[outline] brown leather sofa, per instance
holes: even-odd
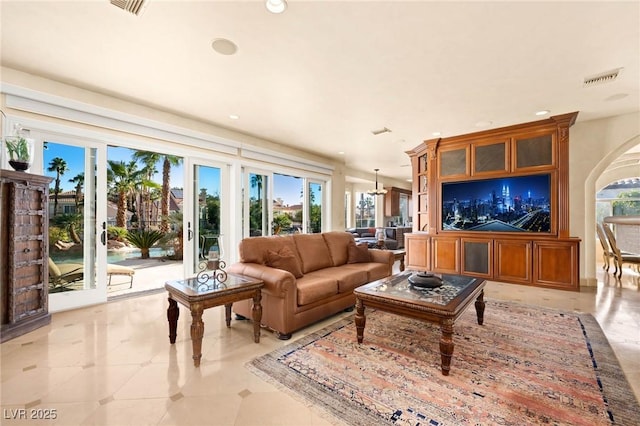
[[[363,284],[391,275],[394,258],[391,252],[379,250],[369,250],[365,245],[357,246],[351,233],[334,231],[318,234],[297,234],[284,236],[252,237],[243,239],[239,245],[239,261],[228,268],[229,273],[239,274],[263,280],[262,301],[262,324],[275,332],[281,340],[289,339],[294,331],[354,306],[355,302],[354,289]],[[233,303],[233,311],[239,316],[251,318],[252,300]]]

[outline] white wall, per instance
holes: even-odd
[[[580,250],[580,269],[581,285],[594,285],[596,280],[595,237],[595,200],[596,193],[599,189],[597,182],[604,171],[615,159],[628,150],[640,143],[640,113],[633,113],[609,118],[576,123],[570,130],[570,169],[569,173],[570,193],[570,227],[571,235],[582,239]],[[635,176],[640,175],[640,165],[635,172]],[[633,168],[627,168],[629,173],[633,172]]]

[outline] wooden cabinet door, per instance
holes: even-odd
[[[0,330],[0,342],[5,341],[50,323],[51,319],[48,309],[48,190],[51,178],[20,172],[0,170],[0,224],[3,230],[0,234],[0,269],[1,303],[0,315],[2,322]]]
[[[391,217],[400,215],[400,192],[392,188],[384,195],[385,216]]]
[[[495,240],[495,279],[501,281],[528,284],[532,282],[532,267],[531,263],[532,255],[532,246],[531,241],[525,240]]]
[[[458,274],[460,273],[459,250],[460,239],[456,237],[439,237],[432,237],[432,257],[433,271],[443,273]]]
[[[579,241],[538,241],[534,242],[534,279],[537,285],[539,285],[568,290],[579,290]]]
[[[405,262],[405,268],[414,270],[425,271],[430,270],[430,240],[429,235],[417,233],[409,233],[404,234],[406,255]]]

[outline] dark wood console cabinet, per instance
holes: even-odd
[[[400,199],[402,194],[407,196],[410,201],[411,197],[411,191],[399,188],[393,187],[384,188],[388,191],[384,196],[384,215],[388,217],[395,217],[401,215],[401,211],[400,206],[401,206]]]
[[[0,283],[1,291],[0,314],[1,321],[0,341],[6,341],[50,323],[51,319],[48,309],[48,194],[51,178],[22,172],[0,170]]]
[[[413,233],[405,234],[406,266],[410,269],[470,275],[497,281],[579,291],[579,239],[570,237],[569,222],[569,161],[568,156],[569,130],[579,113],[575,112],[543,120],[460,136],[428,140],[407,153],[411,159],[413,174]],[[548,173],[550,182],[549,232],[512,232],[461,230],[442,226],[442,184],[487,179],[517,177]]]

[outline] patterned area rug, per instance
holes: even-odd
[[[539,424],[562,425],[640,425],[640,408],[611,348],[595,319],[590,315],[565,312],[503,302],[487,301],[483,326],[477,325],[473,306],[455,324],[454,347],[450,376],[441,375],[439,347],[440,330],[438,326],[378,311],[368,310],[363,344],[357,345],[353,316],[246,364],[255,372],[328,412],[334,422],[355,425],[392,424],[405,425],[514,425]]]

